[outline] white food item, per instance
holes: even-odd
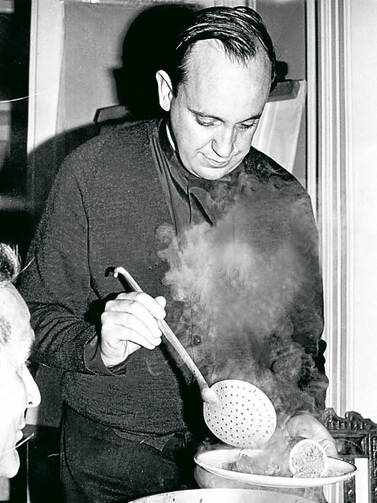
[[[327,471],[328,465],[326,452],[318,442],[310,439],[303,439],[295,444],[291,450],[289,456],[289,469],[294,477],[311,478],[323,477]]]

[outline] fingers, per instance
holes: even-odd
[[[339,457],[336,446],[335,440],[331,437],[332,438],[327,438],[320,441],[319,442],[324,449],[327,455],[331,457]]]
[[[124,341],[130,341],[140,345],[148,349],[152,349],[160,343],[161,336],[161,332],[155,319],[147,312],[145,312],[137,306],[130,306],[128,312],[128,306],[124,306],[124,312],[110,311],[105,311],[102,315],[102,336],[108,339],[108,343],[114,345],[119,342]]]
[[[304,413],[299,415],[296,415],[290,418],[288,422],[287,423],[286,428],[289,434],[292,438],[300,436],[307,438],[307,435],[305,431],[303,431],[307,429],[307,422],[303,420]]]
[[[336,449],[336,443],[334,439],[325,427],[320,423],[316,431],[316,435],[312,438],[315,440],[323,447],[327,455],[333,457],[338,457],[337,447]]]
[[[145,293],[133,292],[131,293],[121,293],[114,299],[106,303],[105,310],[101,317],[101,355],[106,366],[115,365],[122,361],[133,352],[142,347],[152,350],[161,343],[161,331],[156,320],[162,320],[166,315],[164,307],[166,303],[164,297],[158,297],[155,299]]]
[[[308,413],[300,413],[290,418],[288,422],[286,427],[288,432],[291,437],[297,437],[310,438],[314,435],[318,425],[323,426],[319,422],[315,417]]]
[[[327,455],[334,457],[338,457],[335,440],[333,438],[326,428],[316,418],[310,414],[299,414],[291,418],[287,424],[287,430],[291,437],[299,437],[308,438],[318,442],[324,449]]]
[[[143,292],[132,292],[130,293],[122,293],[118,295],[115,299],[110,301],[106,303],[105,311],[123,311],[125,304],[130,304],[135,303],[135,305],[140,305],[144,306],[147,311],[149,311],[152,316],[157,319],[163,319],[166,315],[165,309],[166,301],[164,297],[160,296],[156,297],[156,299]]]

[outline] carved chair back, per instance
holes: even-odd
[[[343,459],[356,465],[359,459],[366,459],[368,467],[365,473],[360,473],[354,478],[348,481],[344,482],[344,503],[367,503],[361,495],[368,494],[368,503],[377,503],[377,424],[370,420],[362,417],[359,413],[352,411],[346,412],[344,417],[338,416],[332,408],[327,408],[324,412],[321,420],[331,434],[336,440],[338,452]]]

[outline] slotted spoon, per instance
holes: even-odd
[[[203,416],[208,427],[214,434],[218,438],[225,443],[240,448],[256,448],[262,446],[270,439],[276,428],[276,412],[269,398],[258,388],[252,384],[245,381],[231,379],[219,381],[210,387],[194,362],[165,320],[158,320],[159,327],[166,338],[182,359],[194,376],[198,384],[203,402]],[[116,278],[120,273],[136,292],[144,292],[128,271],[122,267],[116,267],[113,274]]]

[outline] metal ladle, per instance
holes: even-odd
[[[256,448],[261,446],[269,440],[276,428],[276,412],[269,398],[258,388],[252,384],[245,381],[231,379],[219,381],[210,387],[194,362],[165,320],[157,320],[160,330],[182,359],[194,376],[198,384],[203,402],[203,411],[204,419],[209,429],[224,443],[241,448]],[[113,273],[116,278],[120,273],[135,291],[144,292],[129,272],[122,267],[116,267]]]

